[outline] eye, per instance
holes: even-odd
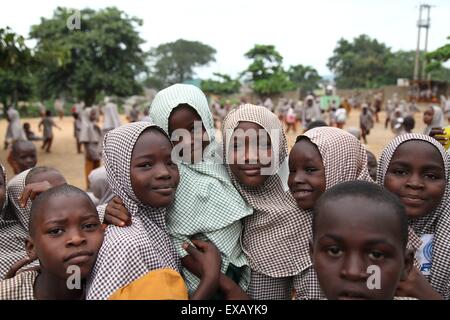
[[[426,176],[425,177],[428,179],[432,180],[436,180],[441,179],[441,176],[434,173],[428,173],[424,175]]]
[[[369,253],[369,258],[373,260],[380,260],[384,258],[385,257],[383,253],[379,251],[373,251]]]
[[[65,231],[61,228],[54,228],[50,229],[47,233],[53,236],[56,236],[61,234]]]
[[[145,162],[145,163],[138,164],[138,167],[143,168],[150,168],[154,165],[153,164],[149,162]]]
[[[392,171],[394,175],[401,176],[403,176],[407,174],[408,172],[406,170],[402,169],[395,169]]]
[[[318,171],[318,169],[313,167],[307,167],[309,168],[305,168],[305,172],[310,173],[314,173],[312,172]]]
[[[328,248],[327,251],[328,254],[333,257],[340,257],[342,255],[342,251],[339,247],[335,246],[332,246]]]
[[[82,224],[82,229],[85,230],[93,230],[98,229],[96,228],[100,225],[97,223],[88,223],[83,225]]]

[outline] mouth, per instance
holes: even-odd
[[[406,206],[418,207],[423,205],[426,200],[416,195],[403,195],[405,196],[401,196],[401,198]]]
[[[175,190],[176,189],[172,186],[159,186],[157,187],[153,187],[152,190],[153,191],[160,194],[165,196],[169,196],[173,194]]]
[[[261,171],[261,167],[259,166],[244,166],[246,167],[242,167],[238,168],[247,176],[251,176],[249,177],[255,176],[259,176]]]
[[[308,197],[312,195],[313,191],[314,190],[308,189],[296,189],[292,191],[292,194],[295,199],[303,199]]]
[[[369,298],[363,293],[359,291],[353,291],[347,290],[349,291],[344,291],[339,294],[338,296],[338,300],[368,300]]]
[[[78,251],[80,252],[76,252],[68,256],[64,259],[64,262],[70,262],[70,264],[76,265],[84,263],[89,261],[93,255],[93,253],[88,251]]]

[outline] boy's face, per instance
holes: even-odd
[[[172,141],[175,146],[181,143],[187,147],[191,152],[190,162],[192,163],[199,162],[195,159],[202,159],[203,152],[208,145],[210,141],[203,141],[203,137],[206,136],[206,130],[203,125],[201,118],[193,108],[188,106],[184,106],[177,107],[169,117],[169,134],[172,138],[175,130],[182,129],[187,130],[190,134],[186,142],[183,136],[180,136],[180,139],[175,139]],[[181,156],[183,156],[182,151],[181,152]]]
[[[429,109],[425,111],[423,116],[423,120],[426,125],[430,125],[432,122],[432,120],[434,115],[434,111],[433,109]]]
[[[311,249],[312,260],[321,287],[326,297],[333,300],[362,299],[393,299],[399,281],[405,279],[412,266],[413,257],[412,252],[406,251],[402,242],[400,221],[390,205],[376,203],[365,198],[348,196],[325,204],[320,208],[318,219],[315,223],[315,234]],[[367,270],[369,266],[378,266],[373,268],[380,271]]]
[[[391,160],[385,176],[384,186],[399,197],[405,206],[406,212],[409,218],[417,218],[431,213],[440,203],[444,194],[446,181],[443,161],[439,152],[434,146],[427,142],[423,141],[409,141],[400,145],[395,152]]]
[[[269,176],[261,173],[262,169],[270,167],[272,160],[272,145],[270,137],[266,130],[258,124],[251,122],[240,122],[236,128],[230,140],[230,144],[228,147],[228,152],[229,166],[231,171],[238,181],[242,184],[249,187],[255,187],[263,185]]]
[[[321,194],[325,191],[326,187],[325,170],[321,156],[319,151],[315,145],[306,139],[302,139],[295,144],[290,153],[289,158],[289,171],[288,186],[299,207],[303,209],[311,209]]]
[[[38,256],[41,267],[53,275],[61,279],[66,279],[70,274],[67,273],[69,266],[79,266],[82,280],[86,278],[90,273],[94,265],[104,237],[104,230],[101,225],[96,208],[86,198],[76,194],[63,194],[51,197],[45,206],[43,206],[32,224],[31,239],[27,241],[27,251],[30,256]]]
[[[34,167],[35,165],[36,167],[37,159],[36,149],[33,143],[25,143],[20,146],[16,152],[13,157],[13,161],[17,164],[21,172]]]
[[[172,146],[168,138],[161,133],[155,130],[147,130],[142,133],[135,144],[132,154],[130,174],[132,187],[136,196],[141,202],[154,208],[167,207],[173,201],[178,183],[180,178],[178,168],[171,158]]]

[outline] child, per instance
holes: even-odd
[[[105,105],[102,109],[101,112],[104,116],[103,128],[102,132],[104,136],[108,131],[109,131],[114,129],[120,126],[121,124],[120,118],[117,109],[117,105],[111,102],[110,98],[106,97],[105,100]]]
[[[397,137],[389,143],[383,152],[379,162],[377,182],[399,197],[405,206],[410,229],[408,247],[419,251],[415,254],[416,266],[405,281],[401,282],[398,292],[398,296],[408,296],[420,299],[448,299],[450,295],[450,253],[448,249],[450,230],[450,201],[450,158],[441,145],[431,137],[420,134],[406,134]]]
[[[7,180],[6,177],[6,172],[3,166],[0,165],[0,242],[0,280],[4,279],[10,267],[16,262],[26,257],[26,253],[24,245],[28,234],[15,217],[8,203],[8,197],[6,185]]]
[[[36,165],[37,161],[37,151],[35,145],[30,141],[22,140],[18,140],[13,143],[10,156],[8,159],[11,166],[13,168],[14,174],[18,174],[28,169],[32,168]]]
[[[39,124],[39,131],[41,131],[41,129],[42,125],[44,129],[43,134],[43,142],[42,149],[46,149],[46,153],[50,153],[50,149],[52,144],[53,138],[53,132],[52,128],[55,127],[61,130],[59,126],[55,124],[53,120],[51,111],[47,109],[46,114],[47,115],[43,118]]]
[[[327,299],[333,300],[388,299],[393,299],[399,282],[406,279],[413,266],[413,253],[406,248],[408,236],[407,220],[404,207],[398,198],[383,188],[372,183],[363,181],[352,181],[336,185],[325,192],[319,199],[314,207],[313,224],[313,240],[311,246],[311,258],[322,289]],[[377,283],[370,278],[372,272],[369,268],[377,265],[379,272],[372,275],[377,276],[379,287],[372,288],[368,287]]]
[[[399,135],[411,133],[415,126],[415,121],[413,117],[411,116],[407,116],[403,118],[403,121],[401,129],[399,133],[397,134]]]
[[[8,122],[7,130],[6,131],[4,149],[6,150],[9,145],[16,141],[21,140],[26,140],[26,136],[21,125],[20,121],[20,117],[19,113],[14,107],[10,107],[7,111],[6,113],[6,117]]]
[[[302,124],[303,128],[307,128],[310,123],[314,121],[321,120],[322,120],[321,110],[320,109],[319,105],[314,103],[314,96],[310,95],[306,97],[306,100],[304,104],[302,116]]]
[[[425,135],[429,135],[432,129],[435,128],[443,127],[445,122],[444,121],[444,117],[441,108],[436,106],[431,106],[424,112],[423,117],[423,122],[427,125],[423,132]]]
[[[26,242],[27,253],[31,259],[38,259],[40,264],[39,271],[35,270],[22,272],[13,278],[0,282],[0,300],[80,300],[85,298],[85,282],[93,267],[104,237],[104,233],[94,205],[87,195],[81,190],[73,186],[63,185],[51,189],[39,195],[33,203],[29,225],[30,235]],[[80,273],[80,279],[73,281],[74,289],[68,286],[74,265],[77,266]]]
[[[342,103],[335,112],[336,126],[342,130],[345,125],[347,117],[347,113],[345,108],[344,107]]]
[[[219,151],[219,146],[216,140],[213,119],[204,93],[193,85],[176,84],[159,92],[153,101],[150,111],[150,115],[154,122],[170,135],[175,145],[174,150],[174,157],[181,155],[182,159],[179,164],[179,168],[182,178],[176,192],[174,203],[168,208],[167,219],[168,230],[178,254],[183,258],[187,255],[180,245],[191,239],[198,239],[211,241],[220,250],[222,261],[221,272],[231,276],[245,291],[250,277],[247,260],[241,248],[240,239],[242,228],[240,219],[251,214],[252,210],[245,202],[232,184],[223,164]],[[187,270],[182,270],[188,287],[191,294],[198,286],[200,281]],[[108,222],[108,216],[104,217]]]
[[[34,132],[32,131],[31,130],[30,123],[27,122],[23,124],[23,129],[27,138],[27,140],[32,141],[42,141],[43,139],[42,137],[36,136]]]
[[[101,139],[102,135],[101,130],[96,123],[97,117],[97,113],[95,108],[87,107],[81,114],[81,128],[80,132],[79,141],[83,144],[85,152],[85,179],[87,188],[89,188],[89,182],[88,177],[91,171],[99,167],[100,167],[101,155]]]
[[[137,122],[122,126],[107,133],[104,140],[104,159],[109,183],[113,192],[121,198],[131,216],[132,225],[124,228],[113,226],[107,228],[106,236],[90,281],[87,299],[105,299],[119,294],[135,281],[146,280],[146,276],[159,269],[164,269],[168,276],[179,278],[180,265],[178,256],[166,228],[166,209],[173,201],[179,180],[178,166],[171,160],[172,146],[168,137],[160,128],[149,122]],[[197,259],[194,264],[199,266],[201,281],[197,290],[191,297],[195,299],[204,299],[215,293],[219,278],[220,258],[214,246],[202,243],[200,249],[205,250],[203,254],[196,252],[193,257],[201,256],[205,259]],[[195,249],[184,245],[190,251]]]
[[[366,136],[370,134],[370,130],[373,128],[374,124],[372,114],[373,113],[369,110],[369,106],[367,104],[363,104],[362,109],[360,116],[360,123],[361,133],[364,143],[367,144],[367,140]]]
[[[285,121],[287,126],[286,133],[287,133],[292,129],[295,134],[296,130],[296,115],[292,106],[290,106],[287,112]]]
[[[375,180],[376,182],[377,174],[377,159],[376,157],[371,151],[367,150],[367,164],[370,176],[374,182]]]
[[[76,140],[77,149],[77,153],[82,153],[81,149],[80,134],[82,125],[81,124],[81,118],[80,113],[76,112],[73,112],[72,115],[74,119],[74,136]]]

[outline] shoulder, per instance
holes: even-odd
[[[27,271],[20,273],[13,278],[0,281],[0,300],[34,300],[34,291],[33,286],[38,273],[37,271]]]

